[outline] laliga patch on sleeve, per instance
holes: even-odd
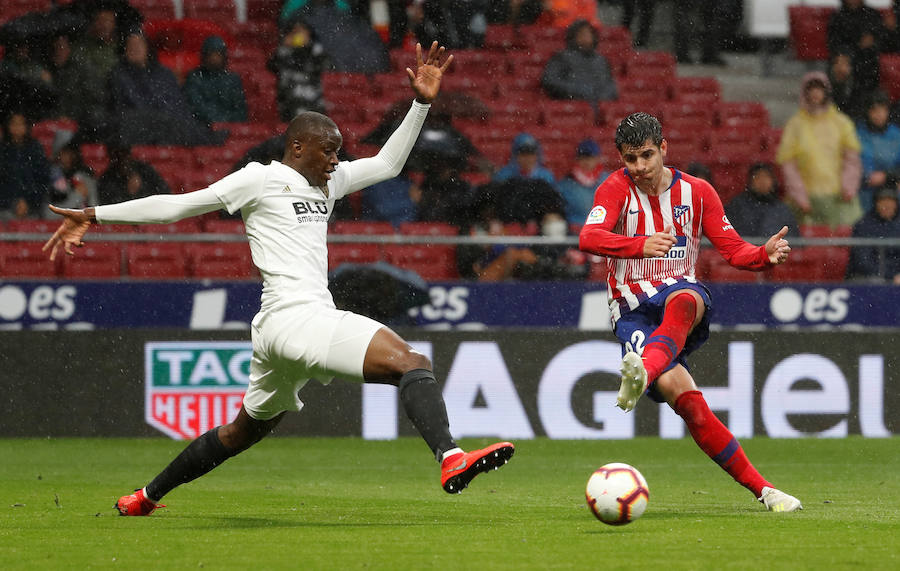
[[[585,224],[599,224],[604,222],[607,214],[606,210],[602,205],[598,205],[593,207],[588,216]]]

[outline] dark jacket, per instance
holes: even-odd
[[[798,236],[798,224],[791,209],[774,194],[761,195],[747,189],[729,202],[725,210],[728,218],[740,235],[748,237],[768,237],[774,235],[785,225],[789,228],[788,237]]]
[[[852,248],[846,274],[848,278],[880,277],[889,280],[900,273],[900,248],[886,248],[857,246]],[[853,227],[852,236],[860,238],[900,238],[900,214],[889,220],[879,217],[874,210],[870,210]]]
[[[28,137],[20,146],[9,142],[0,142],[0,210],[10,209],[18,199],[23,198],[27,201],[32,212],[38,208],[51,189],[50,164],[39,142]]]
[[[201,52],[201,61],[205,61],[208,54],[216,51],[221,53],[226,63],[221,69],[210,68],[202,64],[190,72],[186,78],[183,88],[184,95],[195,118],[204,123],[225,122],[243,122],[247,120],[247,103],[240,76],[227,69],[227,55],[224,41],[216,36],[211,36],[205,40]]]
[[[550,97],[561,99],[569,99],[586,100],[591,102],[613,100],[617,99],[617,88],[607,60],[600,54],[595,51],[598,38],[596,30],[585,20],[577,20],[567,29],[567,48],[553,55],[545,66],[541,82],[544,89]],[[578,30],[585,26],[590,26],[594,36],[594,49],[588,52],[580,50],[577,46],[575,40]]]
[[[108,169],[98,180],[97,189],[99,200],[102,204],[116,203],[157,194],[170,194],[170,189],[167,183],[151,165],[130,157],[121,163],[111,163]],[[133,173],[141,178],[141,185],[133,195],[128,192],[128,180]]]

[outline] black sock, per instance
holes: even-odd
[[[154,501],[158,501],[177,486],[191,481],[205,474],[235,454],[234,452],[225,447],[217,435],[218,428],[214,428],[200,436],[192,442],[157,476],[146,487],[146,495]]]
[[[406,413],[435,455],[439,462],[443,452],[458,447],[450,434],[448,418],[445,405],[441,391],[432,372],[426,369],[414,369],[404,374],[398,384],[400,397]]]

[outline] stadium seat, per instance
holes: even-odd
[[[770,125],[770,119],[768,110],[764,104],[758,102],[745,101],[741,102],[721,102],[714,107],[716,116],[717,124],[720,126],[735,125],[740,123],[745,124],[755,124],[761,127]]]
[[[183,219],[169,224],[146,224],[137,226],[138,231],[145,233],[172,234],[192,234],[202,232],[199,220],[195,217]]]
[[[378,244],[364,243],[335,243],[328,245],[328,266],[329,270],[333,270],[345,263],[372,263],[378,261],[381,257],[381,252]]]
[[[223,24],[234,21],[237,19],[235,3],[231,0],[183,0],[183,18],[205,20]]]
[[[635,97],[647,98],[657,100],[663,100],[668,99],[672,88],[672,78],[668,76],[664,75],[658,77],[653,75],[644,76],[642,75],[632,75],[616,80],[620,100],[626,101],[630,101]]]
[[[455,250],[451,247],[424,245],[390,244],[383,247],[384,253],[387,262],[393,265],[416,272],[425,280],[445,280],[458,278]]]
[[[695,76],[693,77],[680,77],[674,78],[671,84],[670,98],[676,101],[681,100],[683,95],[696,94],[704,94],[709,96],[712,101],[719,101],[721,94],[721,87],[718,80],[714,77]]]
[[[0,244],[0,276],[4,279],[29,278],[55,278],[59,273],[62,256],[58,255],[56,261],[50,261],[48,253],[41,250],[45,242],[5,242]]]
[[[830,16],[834,11],[834,7],[820,6],[795,5],[788,7],[789,31],[789,38],[794,50],[797,59],[803,61],[810,61],[827,60],[829,56],[827,44],[827,27]]]
[[[13,233],[25,233],[46,234],[48,239],[56,231],[60,224],[60,219],[14,219],[6,221],[6,231]]]
[[[398,228],[400,234],[408,235],[427,236],[456,236],[460,234],[458,226],[441,222],[407,222],[399,225]]]
[[[188,276],[187,267],[187,262],[182,245],[175,243],[133,243],[128,245],[127,250],[128,275],[133,278],[144,279],[164,279],[183,278]]]
[[[208,243],[186,243],[185,249],[192,276],[196,278],[243,279],[254,277],[257,273],[253,264],[249,244],[242,241],[240,242]]]
[[[138,225],[124,224],[95,224],[90,227],[90,232],[103,234],[104,233],[131,233],[138,232]]]
[[[676,75],[676,61],[675,57],[672,53],[665,51],[648,50],[646,51],[633,51],[627,61],[625,74],[637,77],[644,76],[654,77],[660,80],[664,78],[668,80]]]
[[[129,3],[141,13],[145,20],[171,19],[175,18],[175,4],[173,0],[131,0]]]
[[[238,219],[212,219],[204,221],[203,226],[203,231],[207,233],[230,234],[245,234],[245,227],[243,221]]]
[[[506,24],[495,24],[488,26],[485,35],[485,39],[483,45],[484,49],[503,51],[528,47],[526,39],[519,32],[514,26]]]
[[[373,221],[340,221],[333,222],[330,228],[330,232],[334,234],[357,235],[392,235],[396,232],[390,222]]]
[[[109,243],[100,242],[96,243],[88,243],[77,251],[74,256],[65,256],[62,265],[62,277],[75,279],[88,278],[119,278],[122,273],[122,245],[118,243]]]

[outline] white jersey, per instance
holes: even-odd
[[[318,302],[335,307],[327,285],[327,225],[336,200],[372,184],[397,176],[415,142],[430,106],[414,102],[406,118],[375,157],[340,163],[325,187],[314,187],[297,171],[277,161],[264,165],[255,162],[199,191],[181,195],[159,195],[117,204],[96,207],[96,218],[102,223],[165,223],[223,208],[232,213],[240,211],[244,220],[253,260],[263,278],[262,309],[267,310],[297,304]]]

